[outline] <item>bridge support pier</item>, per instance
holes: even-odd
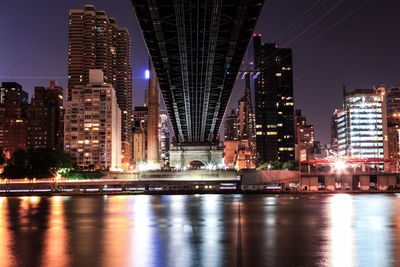
[[[192,162],[200,163],[205,166],[210,163],[217,166],[223,162],[223,149],[216,145],[205,145],[197,146],[179,145],[175,145],[171,147],[169,152],[170,156],[170,166],[173,167],[179,166],[182,167],[189,167]]]

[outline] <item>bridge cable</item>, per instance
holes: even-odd
[[[333,24],[324,31],[308,41],[303,45],[299,48],[293,50],[295,51],[292,52],[296,53],[302,50],[321,37],[336,27],[341,24],[345,21],[350,17],[358,12],[366,6],[371,2],[374,0],[367,0],[361,5],[357,8],[343,17],[335,23]]]
[[[347,0],[341,0],[337,3],[327,11],[320,17],[316,20],[309,26],[304,30],[302,31],[293,38],[284,44],[283,47],[287,47],[287,46],[295,41],[301,37],[315,26],[328,16],[337,9],[340,5],[346,1]]]
[[[321,6],[326,2],[329,0],[318,0],[301,15],[291,24],[283,31],[276,37],[272,40],[276,40],[277,42],[280,40],[284,40],[288,34],[289,33],[297,26],[298,26],[300,21],[304,19],[307,15],[311,14],[314,10],[319,8]]]

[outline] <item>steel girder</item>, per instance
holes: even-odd
[[[241,63],[263,5],[264,0],[131,0],[151,59],[156,72],[159,84],[177,142],[181,144],[196,144],[211,143],[215,141],[224,116]]]

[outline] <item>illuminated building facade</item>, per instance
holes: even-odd
[[[227,115],[225,119],[224,132],[224,137],[225,141],[234,141],[238,140],[238,136],[239,132],[238,127],[238,115],[236,111],[236,109],[231,109],[231,111]]]
[[[121,168],[121,127],[121,111],[117,103],[115,91],[111,84],[104,82],[103,74],[101,70],[90,70],[89,83],[83,87],[74,87],[68,92],[70,96],[66,101],[64,138],[65,150],[71,154],[76,160],[77,166],[84,170],[88,170],[99,169],[104,170]]]
[[[306,117],[302,115],[301,110],[295,110],[296,132],[295,130],[296,141],[298,152],[298,156],[297,154],[298,159],[302,160],[306,160],[314,158],[314,141],[315,143],[314,136],[314,126],[307,124]]]
[[[337,126],[338,152],[339,156],[346,156],[354,158],[388,158],[388,143],[385,87],[381,87],[370,89],[356,89],[351,92],[345,94],[343,109],[337,112]]]
[[[166,111],[162,110],[161,112],[160,110],[159,127],[159,139],[158,137],[159,143],[159,147],[160,163],[162,168],[165,168],[169,166],[169,159],[170,139],[170,135],[168,125],[168,116]]]
[[[224,163],[226,167],[233,167],[239,170],[243,168],[255,168],[256,157],[255,140],[255,134],[254,115],[251,98],[251,89],[250,87],[251,75],[246,73],[245,78],[246,80],[244,93],[242,97],[238,102],[237,114],[234,109],[232,109],[230,115],[226,117],[225,125],[224,158]]]
[[[145,128],[144,128],[142,123],[138,122],[135,122],[134,126],[133,135],[133,145],[132,143],[133,151],[133,161],[137,164],[138,162],[145,161],[146,157],[146,141]]]
[[[157,81],[157,77],[151,62],[149,62],[149,66],[150,76],[148,80],[148,86],[147,109],[148,109],[147,116],[147,161],[151,162],[158,163],[160,159],[159,150],[159,121],[160,117],[159,105],[160,107],[159,98],[159,93]]]
[[[331,150],[335,153],[339,152],[338,151],[338,141],[337,130],[338,114],[342,112],[343,111],[339,110],[336,109],[333,114],[331,118],[331,144],[330,142]]]
[[[18,97],[18,101],[19,103],[28,104],[28,93],[22,89],[22,85],[19,84],[15,82],[3,82],[0,88],[0,104],[4,104],[6,100],[8,92],[13,91],[17,91]]]
[[[134,148],[133,157],[135,162],[139,161],[143,161],[147,160],[147,153],[148,115],[148,106],[136,106],[132,114],[132,119],[134,127],[133,150]],[[159,151],[161,167],[167,167],[169,162],[170,136],[168,124],[168,116],[166,111],[160,111],[159,117],[158,132]]]
[[[11,155],[14,152],[20,150],[27,150],[27,110],[28,104],[21,102],[20,93],[18,90],[11,90],[7,92],[4,103],[0,105],[0,147]]]
[[[241,142],[238,140],[225,140],[224,143],[224,165],[229,168],[235,168],[236,166],[236,154],[239,146]]]
[[[400,88],[390,88],[387,93],[387,105],[388,135],[389,145],[388,143],[389,151],[389,158],[394,160],[399,161],[400,157]]]
[[[245,78],[245,82],[246,86],[242,98],[238,102],[238,122],[239,140],[246,140],[253,144],[255,135],[255,121],[253,109],[252,102],[250,83],[251,78],[249,73]]]
[[[259,72],[255,80],[255,110],[256,132],[256,147],[260,162],[278,161],[282,162],[293,161],[295,158],[294,110],[293,89],[293,76],[292,53],[291,49],[283,48],[277,48],[276,44],[265,43],[261,44],[261,35],[253,35],[254,64],[255,70]]]
[[[33,148],[50,148],[63,147],[64,119],[63,96],[63,88],[56,86],[56,81],[50,81],[50,85],[47,89],[43,87],[35,87],[34,97],[31,100],[27,113],[28,120],[27,129],[28,130],[27,139],[28,147]]]
[[[118,27],[115,19],[107,16],[106,12],[96,10],[94,6],[86,4],[84,10],[69,10],[69,32],[68,63],[68,88],[83,88],[89,81],[89,70],[94,69],[99,69],[103,71],[105,82],[112,85],[115,90],[117,101],[122,113],[121,136],[123,160],[124,163],[130,163],[132,150],[131,145],[132,127],[131,123],[132,101],[132,84],[131,61],[131,40],[127,28]],[[67,98],[71,97],[70,93]]]
[[[254,154],[250,148],[249,150],[249,143],[247,142],[241,142],[238,146],[236,150],[235,159],[236,166],[234,167],[238,170],[245,169],[255,169],[256,167],[254,160]]]

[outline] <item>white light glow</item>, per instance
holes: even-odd
[[[149,70],[145,70],[145,79],[150,79],[150,71]]]
[[[346,168],[346,163],[342,160],[337,160],[334,164],[335,169],[339,171],[345,170]]]
[[[159,170],[160,168],[160,164],[150,161],[148,162],[144,162],[140,163],[137,165],[137,169],[142,172],[146,171],[155,170]]]
[[[353,210],[353,198],[349,195],[340,194],[332,197],[330,202],[330,217],[331,221],[330,240],[330,265],[343,267],[348,266],[354,266],[355,255],[353,231],[352,227],[354,211]]]

